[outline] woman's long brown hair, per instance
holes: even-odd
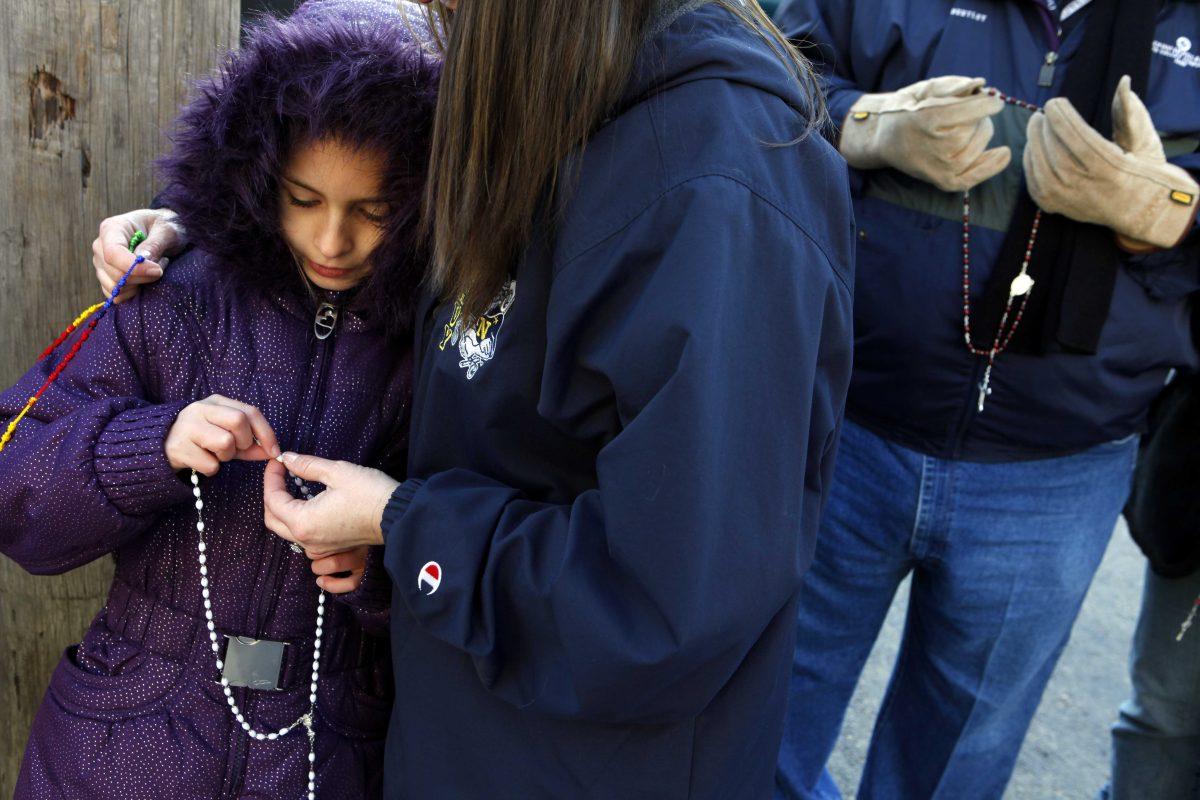
[[[429,7],[432,26],[445,54],[424,207],[424,225],[432,253],[431,284],[443,297],[462,297],[464,314],[482,314],[529,242],[540,203],[553,196],[565,177],[560,170],[564,157],[581,148],[622,95],[661,0],[462,0],[454,13],[436,4]],[[807,60],[787,42],[755,0],[713,0],[755,31],[793,73],[812,111],[800,138],[807,135],[825,119],[819,89]]]

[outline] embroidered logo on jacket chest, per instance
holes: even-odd
[[[1176,66],[1195,69],[1200,68],[1200,55],[1192,51],[1192,42],[1187,36],[1179,36],[1173,44],[1171,44],[1155,40],[1152,44],[1152,53],[1170,59]]]
[[[467,380],[473,379],[482,366],[493,359],[497,351],[499,334],[507,313],[516,299],[516,279],[509,279],[484,313],[477,317],[463,318],[463,298],[459,298],[445,327],[439,346],[440,351],[449,346],[457,346],[460,358],[459,366],[465,370]]]
[[[975,10],[958,7],[951,7],[950,16],[964,18],[976,22],[982,23],[987,21],[988,15],[984,13]]]

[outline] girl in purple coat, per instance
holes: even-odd
[[[403,473],[411,364],[408,341],[422,268],[415,231],[438,70],[393,2],[311,2],[288,21],[263,20],[183,111],[172,152],[163,162],[165,204],[176,211],[192,245],[161,281],[107,314],[75,359],[32,409],[0,455],[0,550],[33,573],[60,573],[111,553],[117,564],[108,600],[79,644],[66,648],[33,725],[16,792],[18,798],[298,798],[360,798],[380,795],[381,749],[391,702],[385,625],[389,581],[366,550],[331,555],[297,552],[263,527],[262,461],[288,448]],[[73,341],[69,341],[0,396],[0,429],[18,413]],[[318,690],[309,698],[320,589],[342,594],[324,606]],[[201,474],[206,542],[202,567],[191,471]],[[209,600],[219,653],[213,653],[204,601]],[[312,706],[313,766],[307,726],[300,723]],[[299,485],[297,495],[315,495],[321,487]]]

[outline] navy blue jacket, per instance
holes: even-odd
[[[984,361],[965,350],[962,327],[961,193],[945,193],[892,169],[851,173],[858,233],[855,321],[855,369],[847,409],[848,417],[907,447],[940,457],[987,461],[1008,461],[1067,453],[1128,435],[1142,428],[1147,409],[1173,367],[1196,366],[1197,354],[1189,333],[1190,296],[1200,287],[1200,238],[1195,231],[1176,249],[1140,257],[1123,256],[1109,315],[1095,356],[1056,351],[1041,357],[1006,352],[999,357],[985,411],[978,415],[975,404]],[[952,74],[984,77],[1002,92],[1040,105],[1058,94],[1081,40],[1089,9],[1066,21],[1053,87],[1038,88],[1039,72],[1052,43],[1033,0],[794,0],[782,4],[777,19],[790,38],[812,42],[826,82],[831,115],[839,124],[862,92],[891,91],[926,78]],[[1200,171],[1200,3],[1167,0],[1158,21],[1145,100],[1174,164]],[[1011,167],[972,192],[972,287],[976,309],[996,260],[1023,180],[1021,162],[1028,112],[1009,106],[997,117],[994,144],[1009,143],[1014,151]],[[976,342],[991,341],[992,331],[975,331]]]
[[[385,787],[389,797],[637,800],[768,798],[785,709],[797,592],[811,555],[849,379],[853,229],[845,164],[819,134],[783,148],[803,127],[802,99],[791,77],[760,40],[722,9],[706,7],[683,16],[649,42],[621,110],[588,141],[576,190],[554,230],[541,227],[494,306],[478,319],[454,322],[454,303],[428,304],[418,342],[409,474],[385,512],[386,564],[395,584],[392,633],[398,694],[389,731]]]

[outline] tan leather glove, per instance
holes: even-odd
[[[1188,233],[1196,216],[1199,187],[1188,172],[1167,162],[1163,147],[1146,107],[1130,87],[1128,75],[1121,80],[1113,100],[1114,140],[1109,141],[1084,121],[1066,98],[1055,98],[1046,104],[1044,113],[1035,114],[1029,121],[1023,163],[1030,195],[1042,210],[1113,229],[1129,249],[1146,249],[1142,242],[1157,248],[1172,248]]]
[[[842,126],[839,149],[849,164],[860,169],[894,168],[946,191],[965,191],[1001,172],[1012,161],[1009,147],[987,148],[995,129],[991,117],[1003,110],[1004,100],[982,93],[985,79],[956,76],[944,76],[915,83],[895,92],[863,95],[851,108]]]

